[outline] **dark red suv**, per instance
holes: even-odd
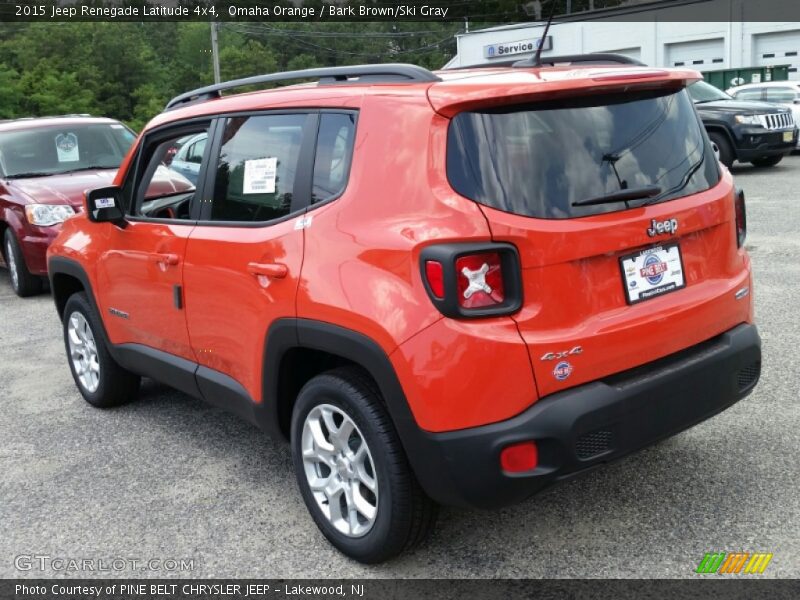
[[[8,267],[13,289],[20,296],[28,296],[40,292],[47,273],[46,250],[59,231],[63,221],[81,210],[85,190],[110,184],[123,158],[135,139],[135,134],[120,122],[106,118],[97,118],[81,115],[71,115],[61,117],[25,118],[0,122],[0,236],[2,240],[2,257]]]

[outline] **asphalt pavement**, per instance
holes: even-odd
[[[58,318],[49,294],[22,300],[13,295],[6,272],[0,268],[0,577],[171,576],[281,578],[308,577],[691,577],[706,552],[759,551],[775,554],[763,577],[800,577],[800,410],[798,344],[800,337],[800,156],[789,157],[775,168],[734,167],[735,180],[746,191],[749,229],[747,242],[754,264],[757,320],[763,340],[763,376],[754,394],[720,415],[662,443],[584,477],[560,485],[517,506],[493,512],[443,509],[432,539],[415,552],[381,566],[363,566],[342,556],[328,545],[307,514],[294,480],[287,446],[271,440],[249,424],[159,384],[145,382],[139,402],[109,411],[93,409],[80,398],[68,370]],[[95,571],[71,568],[93,564]]]

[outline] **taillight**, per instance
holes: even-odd
[[[521,272],[517,250],[513,245],[504,243],[486,243],[468,244],[443,244],[426,247],[421,253],[421,268],[426,289],[433,303],[447,317],[479,317],[513,313],[521,307],[522,299]]]
[[[736,192],[734,201],[735,205],[735,216],[737,240],[737,247],[741,248],[744,244],[746,237],[747,228],[746,221],[746,217],[745,196],[743,190],[737,190]]]
[[[529,441],[511,445],[506,447],[501,451],[500,458],[500,465],[503,471],[510,473],[520,473],[534,470],[538,463],[538,449],[534,441]]]
[[[457,296],[459,305],[467,309],[478,308],[502,304],[505,298],[501,259],[498,252],[490,252],[463,256],[456,259],[455,268],[457,275]]]

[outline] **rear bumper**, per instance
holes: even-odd
[[[417,441],[406,446],[420,482],[430,496],[444,504],[489,508],[518,502],[554,483],[614,460],[677,433],[722,411],[750,393],[758,381],[761,361],[760,338],[754,325],[743,324],[719,336],[673,355],[620,374],[545,397],[517,417],[495,424],[445,433],[421,433]],[[535,439],[539,452],[539,463],[535,470],[522,474],[504,474],[499,465],[499,453],[508,444]]]

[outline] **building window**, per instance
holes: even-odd
[[[784,55],[788,57],[789,56],[797,56],[799,52],[795,51],[786,51]]]
[[[704,62],[704,60],[702,59],[698,60],[694,60],[693,59],[692,64],[703,64]]]
[[[765,58],[774,58],[775,56],[775,54],[773,53],[766,53],[762,55],[764,59]]]
[[[674,66],[683,66],[686,64],[682,61],[678,62],[676,62],[675,61]]]
[[[715,58],[711,61],[714,63],[720,63],[724,62],[724,59],[722,58]]]

